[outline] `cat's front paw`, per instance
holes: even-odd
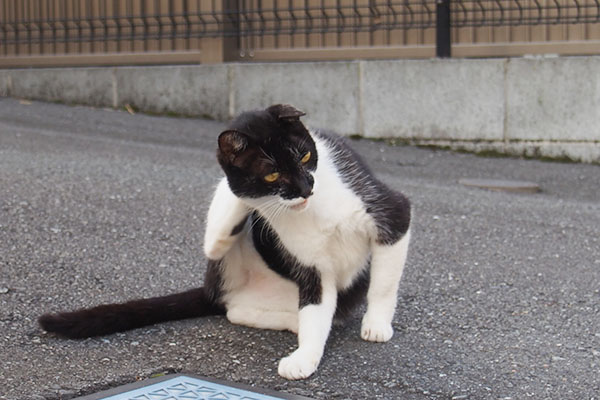
[[[291,355],[280,360],[278,371],[279,375],[286,379],[293,380],[305,379],[315,372],[320,361],[320,357],[315,355],[311,356],[299,350],[295,350]]]
[[[391,323],[376,319],[365,315],[362,322],[361,331],[361,336],[363,340],[373,342],[386,342],[390,340],[393,335],[393,329]]]
[[[214,260],[220,260],[231,248],[236,239],[234,236],[230,236],[225,238],[217,239],[209,240],[211,239],[206,240],[204,247],[205,254],[209,259]]]

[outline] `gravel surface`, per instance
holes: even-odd
[[[186,372],[323,399],[450,399],[599,398],[600,387],[600,166],[485,157],[406,147],[390,147],[382,142],[356,141],[354,145],[384,181],[408,194],[414,205],[413,238],[406,271],[401,286],[393,340],[384,344],[366,343],[359,338],[360,312],[346,325],[334,328],[318,373],[306,381],[287,382],[276,374],[278,360],[295,347],[295,336],[289,333],[264,331],[231,325],[222,317],[180,321],[89,340],[65,340],[43,333],[35,323],[39,314],[180,291],[201,284],[205,263],[201,249],[204,219],[212,191],[221,174],[214,157],[216,137],[224,125],[213,121],[132,115],[122,112],[0,98],[0,369],[0,399],[68,399],[163,373]],[[510,179],[537,182],[543,190],[536,194],[502,193],[458,185],[460,178]]]

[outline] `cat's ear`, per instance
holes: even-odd
[[[221,156],[222,156],[231,163],[235,160],[236,156],[240,154],[246,150],[249,144],[248,139],[246,135],[238,131],[234,130],[226,130],[219,135],[218,141],[219,151]]]
[[[305,113],[301,111],[290,105],[284,104],[276,104],[278,105],[273,105],[269,107],[266,111],[277,118],[281,120],[292,121],[298,121],[300,117],[306,115]]]

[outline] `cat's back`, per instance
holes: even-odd
[[[374,180],[374,175],[366,163],[358,153],[351,147],[349,139],[338,134],[332,131],[319,129],[321,130],[310,131],[316,142],[321,142],[321,144],[327,147],[329,156],[340,174],[343,180],[351,180],[359,177],[368,181]]]
[[[392,189],[376,178],[370,169],[357,152],[348,144],[348,140],[330,131],[314,131],[315,142],[319,143],[327,149],[329,162],[336,171],[340,181],[360,199],[364,209],[374,224],[376,230],[377,242],[392,244],[401,238],[407,230],[411,219],[411,207],[409,199],[402,193]]]
[[[370,180],[371,174],[367,166],[347,143],[345,139],[331,132],[326,133],[319,131],[313,134],[319,156],[318,168],[315,172],[315,185],[312,203],[312,210],[315,218],[314,223],[324,230],[329,231],[333,229],[344,234],[352,232],[367,236],[374,227],[364,202],[360,195],[355,189],[355,184],[360,181],[367,185],[371,184]]]

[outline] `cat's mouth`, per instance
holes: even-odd
[[[290,207],[292,210],[299,211],[305,209],[308,205],[308,198],[304,198],[306,199],[303,199],[299,202],[292,205],[290,205]]]

